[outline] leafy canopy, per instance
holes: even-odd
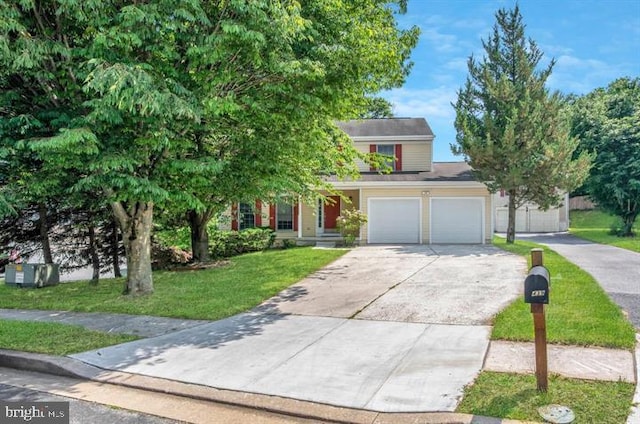
[[[585,184],[586,189],[592,199],[601,207],[613,214],[622,218],[623,224],[621,235],[631,235],[633,225],[640,211],[640,78],[621,78],[614,81],[606,88],[599,88],[575,101],[572,106],[572,134],[580,140],[579,151],[595,153],[594,165]]]

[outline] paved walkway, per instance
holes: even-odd
[[[630,321],[640,332],[640,254],[626,249],[595,243],[564,233],[557,234],[518,234],[518,238],[523,238],[547,246],[592,275],[609,295],[628,315]]]

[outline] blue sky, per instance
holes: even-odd
[[[412,54],[413,68],[403,87],[381,94],[393,104],[394,115],[400,117],[425,117],[435,133],[434,161],[461,161],[462,157],[453,156],[448,145],[456,141],[453,123],[456,114],[450,104],[456,100],[456,92],[465,82],[467,75],[466,61],[471,54],[478,58],[483,55],[481,39],[488,39],[495,22],[495,12],[500,8],[513,8],[516,2],[512,0],[409,0],[407,15],[397,17],[401,27],[418,26],[422,32],[417,46]],[[557,63],[548,81],[548,88],[566,93],[585,94],[596,88],[606,86],[617,78],[625,76],[640,77],[640,0],[520,0],[519,4],[528,37],[533,39],[544,53],[543,64],[555,57]]]

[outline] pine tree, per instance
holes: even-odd
[[[534,41],[525,37],[525,27],[518,6],[512,10],[501,9],[497,13],[493,33],[488,40],[482,42],[486,55],[478,62],[473,56],[468,59],[469,75],[465,85],[457,94],[455,127],[457,131],[456,142],[452,147],[454,154],[462,154],[473,169],[477,178],[486,184],[492,193],[502,189],[509,195],[509,212],[507,242],[514,243],[516,209],[527,201],[535,202],[543,209],[560,205],[562,192],[578,187],[587,176],[591,159],[586,153],[573,160],[572,155],[578,144],[577,140],[571,137],[563,99],[559,93],[550,93],[545,85],[556,61],[552,60],[541,70],[537,70],[543,54]]]

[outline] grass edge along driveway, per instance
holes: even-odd
[[[567,378],[550,374],[548,393],[541,393],[536,390],[536,376],[483,371],[473,383],[466,387],[463,399],[457,409],[458,412],[520,420],[541,421],[536,408],[550,404],[568,405],[576,415],[576,422],[607,424],[623,424],[630,412],[635,385],[623,382],[591,381]],[[530,266],[530,250],[537,247],[544,249],[544,264],[549,268],[552,281],[550,304],[546,306],[547,335],[549,343],[603,346],[630,349],[635,345],[634,329],[618,308],[590,275],[555,252],[535,243],[519,241],[509,246],[503,238],[495,238],[494,245],[505,250],[526,257]],[[491,339],[499,339],[519,341],[532,341],[534,336],[530,307],[520,298],[496,316]]]
[[[597,209],[592,210],[578,210],[570,211],[570,227],[569,232],[573,235],[593,242],[615,246],[640,253],[640,219],[637,220],[633,228],[636,235],[633,237],[620,237],[610,234],[611,227],[619,220],[619,218]]]
[[[65,283],[55,286],[38,289],[19,289],[1,284],[0,289],[0,308],[58,310],[85,312],[106,312],[164,316],[177,318],[217,320],[249,310],[315,271],[332,262],[348,251],[343,249],[326,249],[297,248],[253,253],[231,258],[226,266],[196,271],[164,271],[154,272],[155,293],[150,296],[131,298],[120,295],[124,279],[101,279],[97,287],[84,282]],[[0,320],[0,348],[58,355],[65,355],[135,340],[135,336],[112,334],[61,323]]]

